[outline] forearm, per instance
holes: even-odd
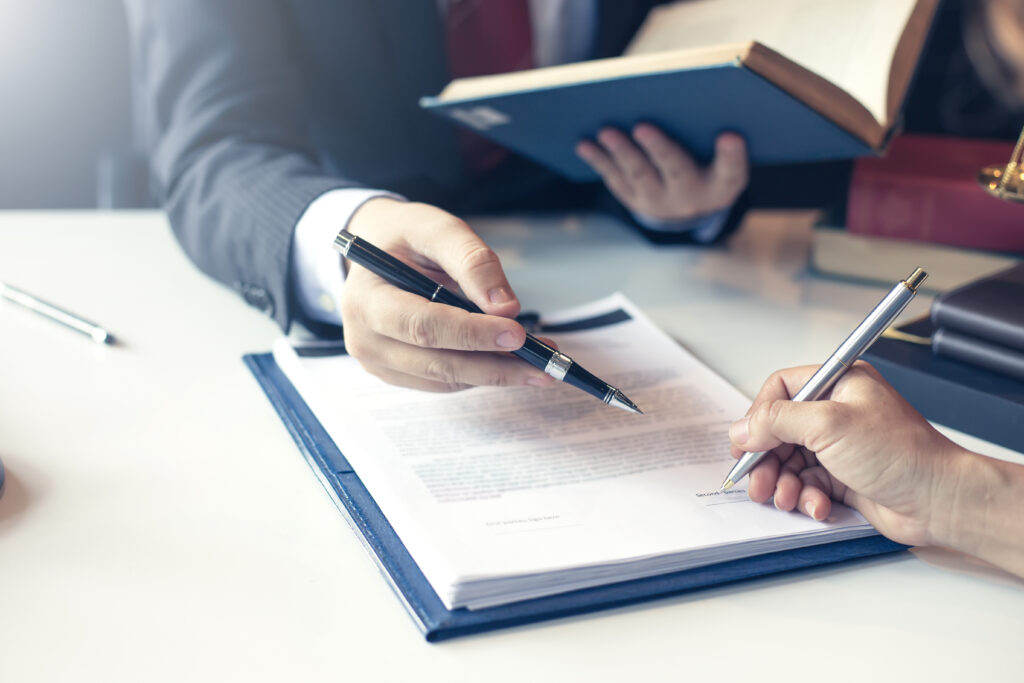
[[[293,229],[303,212],[316,197],[343,184],[342,180],[322,174],[299,154],[266,146],[235,144],[196,153],[191,164],[171,186],[164,205],[177,238],[188,255],[203,271],[237,291],[246,302],[270,315],[286,330],[295,316],[293,296],[289,286]]]
[[[125,1],[132,42],[138,123],[148,146],[154,182],[181,245],[201,269],[239,292],[248,303],[273,316],[286,330],[294,315],[289,273],[293,228],[313,199],[331,189],[355,184],[324,172],[306,135],[301,72],[289,26],[286,5],[275,0],[177,0],[170,2]]]
[[[1001,461],[963,450],[954,460],[944,478],[936,505],[935,543],[976,556],[1024,578],[1024,465]]]

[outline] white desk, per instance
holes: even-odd
[[[0,681],[367,680],[483,681],[756,678],[760,680],[1020,680],[1024,666],[1024,581],[939,550],[918,551],[708,590],[622,609],[429,645],[423,640],[302,458],[239,357],[245,352],[267,350],[278,332],[272,323],[191,267],[158,213],[0,213],[0,278],[108,326],[126,345],[107,349],[10,305],[0,305],[0,453],[9,471],[0,507]],[[805,272],[809,230],[790,218],[768,216],[745,229],[727,250],[651,247],[607,219],[480,222],[477,227],[498,248],[524,305],[552,309],[622,290],[685,345],[750,395],[773,368],[822,360],[879,297],[883,290],[822,280]]]

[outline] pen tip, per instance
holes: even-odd
[[[736,483],[731,480],[727,478],[721,485],[720,490],[725,491],[731,488]]]
[[[619,390],[617,388],[609,401],[608,404],[614,406],[635,414],[643,414],[642,410]]]

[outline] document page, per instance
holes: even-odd
[[[839,86],[860,101],[882,125],[888,123],[888,96],[890,75],[897,46],[918,0],[776,0],[759,3],[748,0],[688,0],[654,8],[628,50],[630,55],[718,44],[758,41]]]
[[[447,608],[482,607],[777,550],[876,533],[856,513],[837,505],[832,519],[822,522],[749,501],[743,481],[726,493],[717,489],[732,464],[727,437],[728,425],[747,411],[749,400],[667,336],[620,294],[542,320],[542,334],[556,340],[561,350],[590,371],[625,392],[645,413],[639,416],[611,407],[571,386],[476,388],[451,394],[424,393],[390,386],[365,372],[350,356],[302,357],[284,339],[275,346],[275,358],[359,476]]]

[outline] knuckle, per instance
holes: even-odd
[[[509,377],[502,371],[494,371],[487,376],[487,385],[502,387],[510,385]]]
[[[643,209],[636,206],[636,201],[632,196],[629,188],[619,183],[607,182],[608,189],[617,200],[631,209],[643,212]]]
[[[456,373],[454,365],[444,357],[436,357],[428,360],[424,368],[424,375],[426,378],[439,383],[448,387],[456,387],[461,385],[456,378]]]
[[[416,346],[431,348],[435,347],[437,343],[437,331],[435,326],[431,320],[423,313],[415,312],[407,315],[405,323],[405,328],[408,339]]]
[[[676,165],[670,165],[665,167],[663,172],[666,180],[676,184],[682,184],[690,180],[695,175],[690,170],[684,167]]]
[[[666,181],[671,183],[673,193],[683,201],[693,204],[703,200],[709,193],[708,184],[703,175],[695,172],[688,172],[684,171],[672,177]]]
[[[372,363],[365,362],[360,360],[359,362],[364,371],[377,378],[389,384],[394,384],[387,371],[382,367]]]
[[[340,313],[345,321],[351,321],[361,314],[359,306],[358,298],[350,295],[349,287],[344,287],[340,298],[339,307]]]
[[[767,378],[762,387],[785,387],[785,370],[776,370]]]
[[[737,194],[747,185],[748,179],[748,175],[744,169],[739,169],[732,172],[726,173],[721,179],[721,186],[723,190],[731,194]]]
[[[462,265],[468,271],[474,270],[495,265],[499,263],[498,255],[490,248],[482,243],[476,243],[469,246],[462,258]]]
[[[476,350],[486,347],[480,341],[478,335],[472,326],[467,324],[454,328],[455,336],[456,348],[463,350]]]
[[[645,142],[642,146],[643,151],[650,159],[660,163],[670,163],[675,157],[673,150],[661,141],[652,141]]]
[[[805,447],[815,453],[825,450],[835,442],[843,430],[843,425],[847,412],[845,406],[833,401],[823,401],[817,406],[819,413],[818,418],[808,432],[806,438]]]
[[[617,168],[610,164],[606,163],[593,166],[595,170],[602,179],[607,183],[616,182],[620,175]]]
[[[766,402],[763,409],[764,415],[769,424],[773,424],[781,418],[786,406],[788,402],[781,400],[771,400]]]
[[[821,413],[821,423],[832,426],[840,423],[845,413],[845,409],[843,405],[834,401],[821,401],[818,406]]]
[[[855,364],[852,369],[854,373],[865,374],[874,379],[880,379],[881,375],[877,369],[870,363],[859,359]]]
[[[374,349],[372,344],[368,343],[366,334],[360,333],[354,326],[348,325],[343,328],[343,342],[347,353],[361,362],[363,362],[370,358]]]
[[[697,216],[703,213],[703,207],[692,199],[687,197],[682,197],[677,200],[673,211],[665,213],[669,216],[677,216],[687,218]]]
[[[654,175],[651,168],[639,165],[628,168],[626,172],[629,180],[635,184],[640,185],[652,182],[654,178]]]
[[[364,359],[367,355],[367,349],[363,344],[361,339],[356,335],[349,335],[345,334],[344,340],[345,348],[349,355],[359,360]]]
[[[648,214],[655,213],[661,213],[663,210],[663,197],[661,193],[647,186],[637,186],[635,193],[635,200],[645,207],[644,212]]]
[[[725,184],[725,190],[734,198],[747,186],[747,178],[746,174],[737,174],[726,178]]]

